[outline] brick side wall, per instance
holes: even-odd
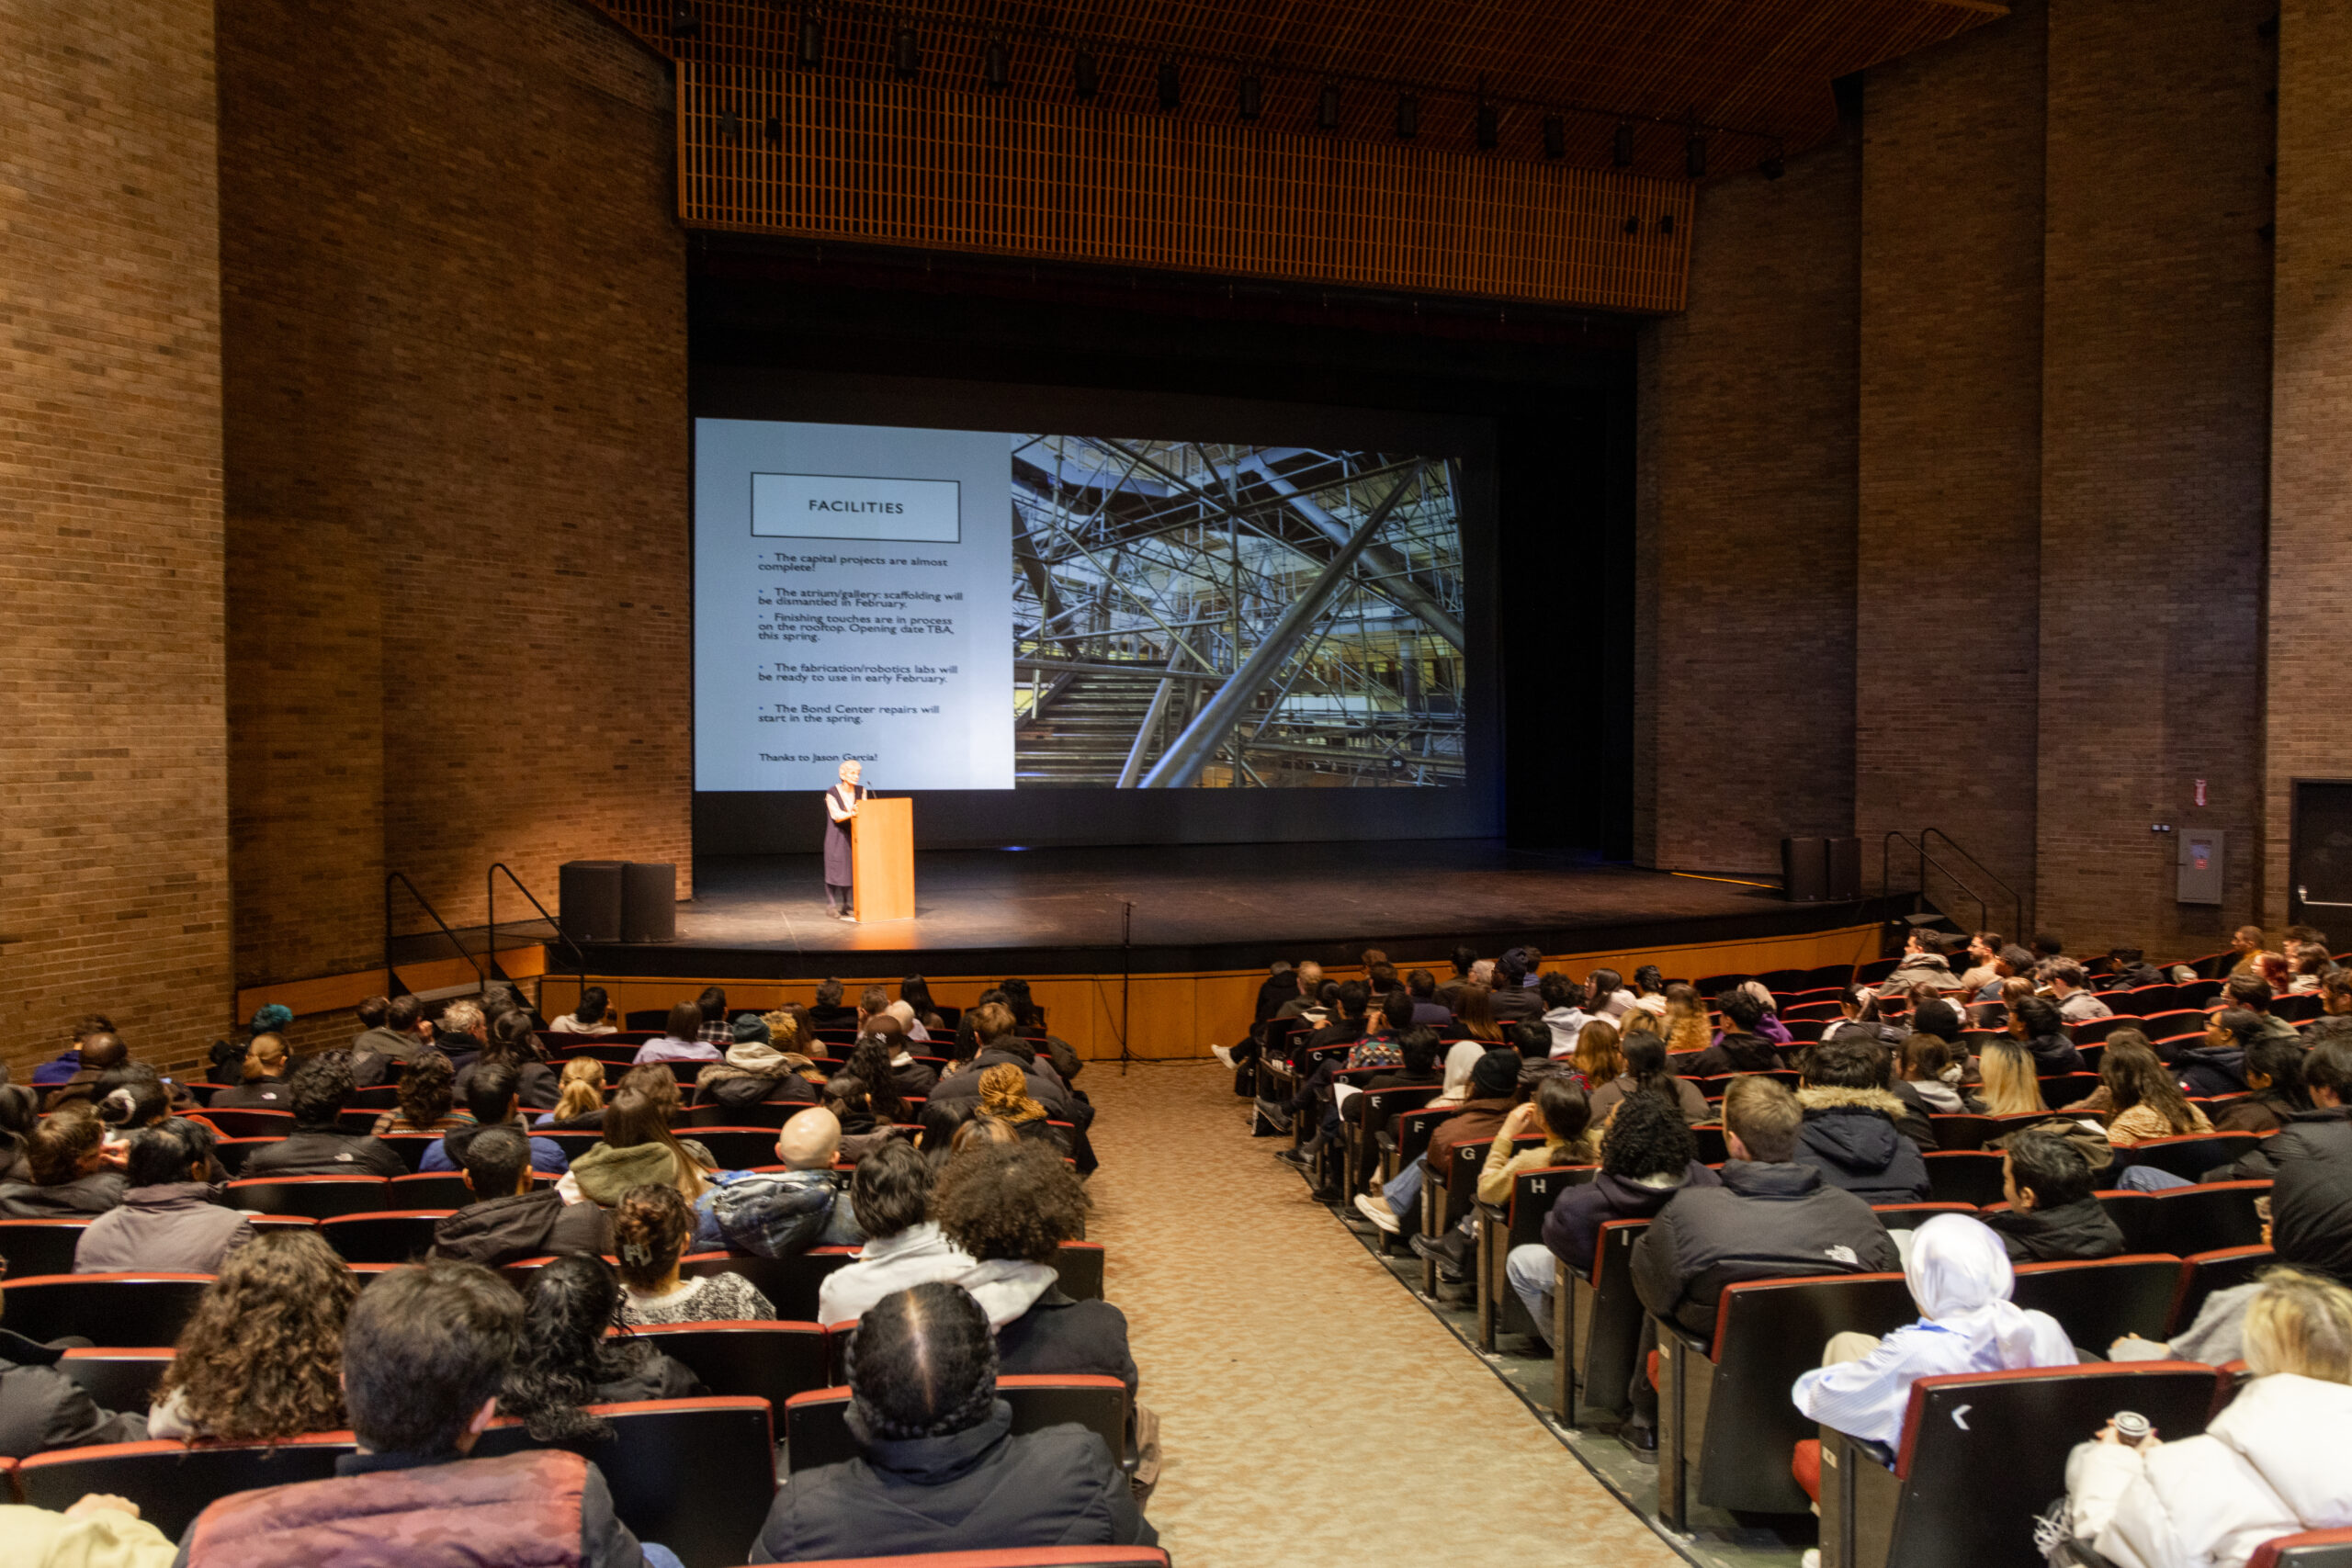
[[[2041,344],[2044,9],[2030,0],[2004,20],[1871,72],[1867,82],[1862,183],[1858,589],[1855,604],[1855,813],[1871,881],[1886,830],[1939,828],[2028,898],[2033,878]],[[1985,917],[2009,935],[2013,906],[2000,902]],[[1942,904],[1963,921],[1977,918],[1974,900]],[[1999,890],[1972,871],[1971,881],[1992,902]],[[1950,885],[1930,869],[1929,890],[1941,897]]]
[[[73,7],[0,1],[0,697],[10,724],[0,755],[0,1022],[6,1063],[18,1073],[58,1049],[74,1016],[109,1014],[140,1055],[170,1060],[223,1025],[231,992],[222,651],[218,210],[213,123],[213,6],[187,0],[91,0]]]
[[[2343,6],[2292,0],[2282,8],[2280,33],[2270,540],[2267,670],[2267,843],[2262,908],[2266,923],[2288,921],[2290,784],[2294,777],[2352,778],[2352,151],[2343,133],[2352,116],[2352,13]],[[2341,946],[2352,932],[2346,910],[2321,910],[2312,917]]]
[[[576,0],[452,8],[403,0],[356,8],[324,0],[250,0],[223,13],[222,65],[232,549],[232,691],[237,712],[238,981],[247,986],[366,966],[379,951],[384,871],[405,871],[453,924],[480,923],[485,867],[503,859],[551,904],[558,863],[578,856],[675,860],[691,892],[684,238],[674,220],[668,81],[660,63]]]
[[[2269,220],[2274,47],[2256,34],[2270,0],[2228,0],[2155,12],[2118,0],[2056,0],[2050,12],[2041,551],[2038,844],[2041,923],[2081,951],[2132,938],[2156,951],[2207,950],[2253,912],[2260,784],[2260,595],[2268,432],[2270,247],[2256,231]],[[2227,902],[2217,909],[2174,903],[2176,836],[2151,833],[2154,823],[2228,829]],[[2208,807],[2192,804],[2199,778],[2207,780]]]
[[[1853,816],[1852,643],[1859,136],[1849,131],[1837,142],[1792,161],[1781,181],[1744,175],[1703,189],[1695,222],[1689,311],[1644,328],[1639,364],[1638,581],[1645,631],[1637,649],[1637,858],[1652,865],[1728,871],[1777,871],[1781,836],[1849,831]]]

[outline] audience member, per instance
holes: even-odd
[[[2012,1039],[1993,1039],[1985,1042],[1979,1061],[1982,1082],[1980,1096],[1987,1114],[2001,1116],[2049,1111],[2050,1108],[2041,1092],[2035,1059],[2027,1047]]]
[[[875,1032],[861,1036],[843,1066],[825,1087],[825,1100],[842,1124],[842,1160],[854,1164],[880,1144],[897,1137],[895,1128],[911,1118],[902,1099],[890,1058],[902,1037],[896,1018],[884,1014],[874,1021]],[[1009,1097],[1035,1111],[1036,1136],[1048,1136],[1043,1107],[1026,1094],[1026,1077],[1012,1064],[1000,1064],[1002,1073],[1013,1079]],[[990,1067],[979,1076],[980,1109],[990,1109],[992,1082],[1001,1099],[1007,1092],[999,1067]]]
[[[0,1081],[0,1192],[11,1186],[31,1182],[30,1138],[40,1121],[37,1096],[25,1086]]]
[[[1817,1168],[1796,1162],[1804,1110],[1792,1093],[1770,1078],[1750,1077],[1733,1082],[1724,1100],[1725,1139],[1731,1156],[1722,1168],[1720,1187],[1686,1186],[1661,1210],[1633,1252],[1633,1272],[1637,1292],[1646,1310],[1703,1337],[1712,1337],[1718,1297],[1724,1286],[1741,1280],[1888,1270],[1900,1266],[1894,1244],[1862,1198],[1827,1184]]]
[[[367,1175],[392,1177],[409,1175],[409,1168],[398,1153],[368,1134],[347,1130],[340,1120],[355,1091],[352,1060],[348,1053],[330,1052],[304,1058],[291,1075],[288,1090],[295,1120],[291,1133],[281,1141],[253,1149],[241,1174],[248,1178],[317,1175]]]
[[[1709,1077],[1735,1073],[1771,1070],[1781,1066],[1777,1044],[1755,1032],[1764,1012],[1753,998],[1735,988],[1715,999],[1725,1027],[1719,1039],[1690,1058],[1676,1060],[1676,1071],[1690,1077]]]
[[[1438,1028],[1450,1024],[1453,1017],[1451,1008],[1438,998],[1435,978],[1428,969],[1416,968],[1405,974],[1405,987],[1413,1003],[1412,1022],[1418,1026]],[[1544,1001],[1547,1010],[1562,1005],[1550,994],[1539,990],[1539,999]]]
[[[1590,1127],[1589,1100],[1570,1076],[1555,1075],[1538,1079],[1532,1099],[1514,1106],[1506,1115],[1488,1149],[1475,1191],[1480,1203],[1507,1208],[1520,1174],[1557,1167],[1591,1165],[1596,1157],[1598,1141]],[[1417,1233],[1409,1238],[1414,1252],[1440,1262],[1442,1279],[1457,1283],[1465,1279],[1476,1251],[1476,1234],[1470,1215],[1462,1224],[1436,1239]],[[1514,1149],[1517,1138],[1540,1133],[1544,1143],[1524,1150]]]
[[[838,1118],[827,1108],[814,1107],[795,1113],[780,1132],[775,1153],[786,1170],[719,1173],[708,1193],[698,1201],[698,1242],[771,1258],[793,1257],[813,1246],[855,1245],[864,1239],[851,1201],[837,1187],[832,1170],[839,1155],[842,1131]]]
[[[1793,1161],[1817,1169],[1827,1185],[1851,1191],[1871,1204],[1925,1201],[1929,1194],[1929,1179],[1918,1143],[1898,1128],[1912,1113],[1904,1101],[1887,1090],[1889,1057],[1884,1048],[1867,1041],[1841,1041],[1818,1045],[1805,1055],[1797,1098],[1803,1113]],[[1933,1144],[1933,1134],[1920,1117],[1917,1129]]]
[[[2352,1472],[2340,1459],[2352,1432],[2352,1294],[2336,1282],[2276,1269],[2258,1285],[2245,1314],[2245,1357],[2251,1378],[2199,1435],[2167,1439],[2156,1433],[2135,1444],[2120,1436],[2112,1422],[2074,1450],[2067,1467],[2066,1531],[2095,1549],[2102,1561],[2135,1568],[2195,1568],[2244,1563],[2261,1541],[2305,1530],[2341,1528],[2352,1516]]]
[[[254,1231],[243,1213],[217,1204],[206,1178],[210,1156],[209,1130],[176,1117],[141,1131],[130,1142],[126,1167],[127,1188],[120,1205],[98,1215],[78,1239],[74,1271],[86,1273],[139,1269],[213,1274],[228,1255],[254,1239]]]
[[[284,1040],[276,1033],[255,1035],[248,1046],[241,1066],[241,1081],[216,1090],[206,1109],[218,1110],[255,1109],[290,1111],[290,1096],[288,1084],[288,1055]]]
[[[867,1238],[853,1261],[826,1276],[819,1289],[818,1320],[831,1325],[859,1318],[885,1296],[927,1281],[957,1280],[976,1267],[976,1259],[948,1241],[930,1215],[933,1177],[928,1161],[910,1145],[894,1139],[861,1159],[852,1180],[851,1197]]]
[[[52,1450],[147,1440],[146,1419],[135,1413],[116,1413],[100,1407],[81,1386],[56,1368],[67,1347],[39,1342],[0,1326],[0,1459],[20,1460]],[[0,1291],[0,1323],[5,1323],[5,1291]]]
[[[391,1134],[429,1134],[440,1136],[472,1123],[471,1114],[455,1110],[455,1073],[447,1058],[437,1050],[426,1049],[399,1066],[395,1106],[379,1116],[371,1130],[378,1138]]]
[[[2184,1097],[2172,1076],[2137,1031],[2119,1031],[2108,1037],[2098,1073],[2113,1112],[2107,1124],[2107,1137],[2116,1147],[2130,1147],[2151,1139],[2211,1132],[2212,1127],[2203,1111]]]
[[[837,978],[828,977],[818,984],[809,1013],[814,1026],[820,1029],[836,1030],[854,1029],[858,1020],[857,1009],[843,1005],[844,987]]]
[[[605,1064],[598,1058],[579,1055],[566,1062],[560,1076],[558,1101],[552,1110],[531,1120],[533,1129],[576,1131],[600,1130],[605,1101]]]
[[[1553,1259],[1557,1258],[1581,1276],[1591,1269],[1600,1225],[1609,1220],[1650,1218],[1684,1185],[1720,1185],[1718,1174],[1698,1161],[1695,1143],[1678,1108],[1657,1096],[1634,1096],[1623,1104],[1600,1139],[1600,1170],[1591,1182],[1571,1186],[1559,1194],[1543,1223],[1543,1244],[1512,1247],[1505,1262],[1508,1280],[1548,1339],[1551,1325]]]
[[[2215,1131],[2269,1133],[2281,1129],[2290,1119],[2314,1108],[2303,1081],[2305,1046],[2301,1042],[2267,1035],[2245,1048],[2242,1069],[2248,1094],[2230,1104],[2214,1122]]]
[[[2224,1010],[2241,1010],[2258,1014],[2264,1031],[2282,1038],[2294,1039],[2298,1033],[2295,1026],[2274,1013],[2272,1008],[2275,993],[2271,985],[2258,973],[2235,973],[2225,979],[2220,1001]]]
[[[413,994],[395,998],[373,996],[361,1003],[356,1013],[362,1029],[351,1038],[349,1048],[355,1056],[378,1056],[392,1063],[406,1063],[429,1047],[427,1042],[420,1037],[417,1027],[424,1015],[424,1006]]]
[[[733,1024],[733,1036],[721,1060],[701,1069],[695,1077],[695,1104],[717,1104],[737,1112],[763,1102],[816,1103],[820,1090],[808,1074],[820,1071],[813,1060],[797,1050],[797,1023],[783,1046],[776,1043],[775,1029],[764,1018],[744,1013]]]
[[[147,1435],[161,1439],[279,1442],[309,1433],[340,1430],[347,1425],[340,1380],[345,1321],[358,1293],[358,1280],[316,1230],[272,1229],[228,1256],[179,1337],[176,1351],[157,1386]]]
[[[1129,1481],[1097,1434],[1069,1424],[1013,1437],[1010,1405],[995,1397],[1001,1353],[985,1310],[957,1285],[929,1281],[885,1297],[864,1316],[844,1360],[853,1396],[847,1419],[862,1457],[796,1476],[778,1494],[752,1554],[756,1560],[781,1562],[1012,1548],[1153,1545],[1159,1538],[1139,1511]]]
[[[547,1061],[528,1013],[519,1010],[504,1011],[489,1029],[489,1037],[473,1063],[457,1072],[454,1082],[456,1095],[468,1099],[473,1077],[501,1067],[510,1069],[515,1077],[515,1096],[522,1109],[534,1113],[552,1109],[560,1095],[558,1070]]]
[[[1965,1072],[1954,1056],[1953,1050],[1939,1035],[1917,1032],[1904,1036],[1894,1047],[1894,1075],[1887,1089],[1906,1106],[1907,1115],[1898,1120],[1905,1126],[1928,1128],[1928,1138],[1922,1142],[1916,1131],[1912,1134],[1924,1151],[1936,1145],[1930,1117],[1968,1112],[1972,1106],[1959,1086]]]
[[[583,1407],[700,1395],[707,1391],[692,1371],[643,1339],[608,1332],[623,1319],[621,1290],[609,1265],[596,1256],[576,1255],[560,1258],[533,1272],[525,1292],[525,1321],[514,1359],[502,1385],[500,1399],[505,1414],[524,1421],[532,1439],[543,1443],[594,1442],[611,1436],[611,1422]]]
[[[2145,961],[2143,950],[2133,946],[2115,946],[2109,950],[2109,967],[2106,975],[2093,977],[2094,987],[2104,992],[2111,992],[2165,983],[2165,972]]]
[[[693,1239],[696,1215],[673,1185],[649,1184],[629,1190],[616,1211],[612,1222],[623,1296],[620,1310],[622,1321],[636,1325],[716,1321],[767,1321],[777,1316],[773,1304],[745,1276],[731,1272],[684,1277],[682,1261]]]
[[[1913,985],[1921,982],[1937,991],[1957,990],[1961,980],[1951,970],[1938,936],[1924,927],[1915,927],[1907,933],[1902,955],[1892,972],[1869,990],[1876,998],[1907,994]]]
[[[461,1168],[467,1143],[482,1130],[495,1126],[509,1126],[528,1135],[528,1124],[519,1107],[515,1091],[516,1077],[510,1064],[489,1065],[469,1080],[466,1096],[470,1122],[449,1130],[423,1151],[418,1167],[421,1172],[447,1173]],[[572,1168],[560,1145],[548,1138],[529,1136],[528,1145],[533,1169],[561,1177]],[[674,1083],[666,1084],[672,1094],[675,1094]]]
[[[1134,1401],[1139,1377],[1128,1347],[1126,1320],[1119,1309],[1101,1300],[1075,1301],[1059,1289],[1056,1266],[1061,1243],[1081,1238],[1091,1201],[1076,1175],[1054,1150],[1031,1142],[975,1148],[950,1160],[940,1176],[932,1204],[944,1236],[977,1262],[959,1282],[978,1301],[997,1332],[1001,1369],[1017,1374],[1094,1374],[1121,1377]]]
[[[247,1023],[244,1040],[217,1040],[209,1046],[208,1081],[227,1086],[240,1081],[243,1061],[254,1040],[266,1033],[280,1033],[294,1023],[292,1010],[280,1003],[267,1003],[257,1008]]]
[[[2330,1018],[2313,1025],[2313,1042],[2301,1063],[2304,1089],[2312,1109],[2290,1114],[2276,1135],[2264,1138],[2233,1164],[2207,1173],[2203,1180],[2274,1179],[2284,1167],[2306,1161],[2336,1162],[2332,1168],[2352,1170],[2352,1113],[2346,1107],[2352,1099],[2352,1025]]]
[[[497,1413],[500,1394],[524,1341],[524,1301],[497,1275],[474,1264],[437,1262],[396,1269],[371,1284],[351,1310],[345,1335],[345,1396],[360,1452],[337,1461],[336,1478],[234,1495],[205,1508],[183,1540],[187,1568],[253,1560],[289,1562],[331,1558],[341,1568],[475,1568],[483,1563],[560,1562],[583,1568],[678,1568],[675,1555],[657,1545],[641,1545],[615,1516],[609,1487],[594,1464],[568,1450],[543,1447],[496,1458],[467,1458]],[[549,1515],[559,1509],[565,1527],[550,1540]]]
[[[104,1125],[85,1100],[40,1119],[25,1138],[25,1153],[30,1181],[0,1184],[0,1218],[23,1219],[63,1218],[107,1213],[120,1203],[127,1185],[119,1163],[128,1147],[119,1146],[111,1156]]]
[[[460,999],[446,1003],[434,1027],[433,1043],[451,1061],[454,1070],[461,1076],[481,1051],[486,1042],[486,1020],[482,1008],[471,1000]]]
[[[2015,1271],[1999,1238],[1972,1215],[1939,1214],[1917,1228],[1903,1270],[1920,1321],[1881,1337],[1849,1332],[1831,1337],[1820,1369],[1801,1373],[1792,1391],[1793,1403],[1805,1417],[1877,1446],[1883,1461],[1890,1463],[1900,1448],[1912,1384],[1923,1377],[2076,1364],[2077,1357],[2059,1322],[2042,1312],[2019,1309],[2011,1303]]]
[[[716,1061],[721,1058],[719,1047],[701,1037],[705,1020],[700,1007],[693,1001],[680,1001],[670,1010],[663,1037],[645,1043],[632,1058],[635,1065],[676,1061]]]
[[[2050,960],[2040,967],[2040,976],[2064,1023],[2070,1024],[2114,1015],[2111,1008],[2087,988],[2088,979],[2081,966],[2071,959]]]
[[[1409,1234],[1418,1230],[1419,1205],[1427,1173],[1443,1173],[1456,1145],[1496,1135],[1512,1105],[1519,1077],[1519,1057],[1515,1051],[1486,1051],[1472,1066],[1467,1098],[1451,1116],[1432,1130],[1422,1160],[1408,1164],[1377,1194],[1357,1194],[1354,1204],[1378,1229],[1389,1234]]]
[[[2258,972],[2262,958],[2269,955],[2267,935],[2259,926],[2245,925],[2238,928],[2233,933],[2229,952],[2233,961],[2228,973],[2231,976]]]
[[[1050,1066],[1036,1062],[1035,1055],[1017,1034],[1013,1012],[1003,1003],[986,1003],[967,1011],[964,1019],[974,1026],[977,1050],[972,1059],[941,1077],[927,1100],[925,1125],[944,1129],[975,1112],[979,1098],[978,1077],[989,1066],[1007,1062],[1020,1068],[1026,1079],[1029,1096],[1045,1107],[1050,1119],[1068,1122],[1081,1131],[1091,1122],[1092,1107],[1076,1098]]]
[[[1634,1092],[1652,1092],[1677,1105],[1687,1121],[1694,1125],[1711,1119],[1712,1112],[1699,1087],[1685,1077],[1675,1076],[1668,1065],[1662,1040],[1654,1034],[1632,1032],[1622,1038],[1623,1068],[1616,1077],[1593,1089],[1589,1101],[1595,1122],[1605,1122],[1621,1100]]]
[[[2065,1032],[2057,1009],[2042,998],[2029,996],[2011,1005],[2007,1032],[2032,1055],[2038,1074],[2049,1075],[2075,1073],[2087,1070],[2087,1065]]]
[[[1459,989],[1455,996],[1453,1009],[1458,1026],[1468,1039],[1485,1043],[1498,1043],[1502,1039],[1500,1023],[1492,1008],[1493,990],[1475,978]]]
[[[1595,1017],[1580,1029],[1570,1062],[1574,1076],[1589,1094],[1621,1076],[1624,1070],[1620,1033],[1615,1024]]]
[[[649,1183],[674,1186],[690,1201],[702,1199],[709,1185],[704,1168],[672,1133],[665,1105],[641,1089],[625,1084],[605,1112],[599,1142],[572,1161],[566,1179],[580,1196],[608,1208],[617,1204],[628,1190]]]
[[[1972,996],[1997,977],[1998,957],[2006,941],[1999,933],[1987,931],[1977,931],[1972,934],[1966,949],[1969,966],[1958,978],[1958,987],[1964,993]]]
[[[77,1044],[79,1065],[72,1074],[49,1090],[44,1102],[44,1111],[54,1111],[72,1103],[93,1103],[99,1096],[98,1081],[130,1058],[129,1050],[119,1036],[107,1030],[80,1035]]]
[[[30,1078],[30,1086],[38,1091],[54,1089],[71,1080],[83,1066],[82,1050],[86,1042],[99,1034],[114,1034],[115,1026],[109,1018],[96,1014],[85,1016],[78,1021],[64,1050],[57,1056],[34,1067]]]
[[[525,1258],[564,1253],[604,1254],[612,1250],[612,1234],[604,1211],[593,1201],[567,1203],[553,1185],[535,1183],[526,1135],[508,1125],[484,1128],[465,1143],[462,1177],[473,1201],[435,1222],[431,1256],[497,1268]]]
[[[570,1012],[549,1021],[550,1032],[585,1036],[604,1035],[617,1032],[616,1026],[610,1021],[609,996],[605,987],[591,985],[582,990],[573,1010]]]
[[[1525,953],[1517,948],[1506,952],[1497,961],[1495,981],[1488,995],[1488,1010],[1498,1023],[1535,1020],[1544,1010],[1539,992],[1528,987],[1529,973]]]
[[[2007,1138],[2004,1148],[2004,1193],[2008,1208],[1986,1212],[1982,1217],[1999,1237],[2013,1262],[2066,1261],[2119,1256],[2125,1251],[2124,1236],[2111,1216],[2095,1197],[2092,1169],[2083,1155],[2067,1139],[2036,1127]]]

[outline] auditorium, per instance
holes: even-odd
[[[1198,0],[0,1],[0,1562],[10,1568],[1419,1568],[1435,1555],[1479,1568],[2352,1568],[2352,6],[2309,0]]]

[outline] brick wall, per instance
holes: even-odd
[[[183,0],[92,0],[72,8],[0,0],[0,686],[10,722],[0,769],[0,1003],[6,1062],[18,1072],[56,1050],[75,1015],[106,1011],[141,1055],[170,1061],[222,1025],[230,987],[222,654],[220,356],[211,5]]]
[[[2029,0],[2006,19],[1870,73],[1866,92],[1860,232],[1860,530],[1855,620],[1855,817],[1871,881],[1885,831],[1941,828],[2008,885],[2030,896],[2034,866],[2038,568],[2042,301],[2044,10]],[[2004,903],[1984,917],[2007,933],[2016,919]],[[1965,920],[1977,918],[1973,899],[1945,904]],[[1998,890],[1971,869],[1971,882],[1991,899]],[[1941,897],[1951,885],[1930,869],[1929,888]]]
[[[2270,246],[2256,231],[2269,220],[2274,48],[2256,34],[2271,0],[2231,0],[2152,11],[2120,0],[2057,0],[2050,12],[2041,551],[2038,845],[2041,922],[2079,950],[2132,938],[2157,951],[2210,950],[2253,911],[2260,800],[2260,605],[2267,434]],[[2153,823],[2228,829],[2227,903],[2211,909],[2173,902],[2177,836],[2152,833]],[[2207,780],[2208,807],[2192,804],[2198,778]]]
[[[235,772],[239,983],[248,986],[367,966],[379,951],[383,873],[405,871],[454,925],[481,921],[486,866],[503,859],[551,905],[557,864],[578,856],[675,860],[691,890],[684,239],[674,220],[668,83],[662,64],[578,0],[454,8],[402,0],[356,8],[325,0],[248,0],[222,13],[221,80]]]
[[[2267,847],[2262,907],[2267,922],[2283,924],[2288,916],[2290,783],[2296,777],[2352,778],[2352,600],[2345,591],[2352,580],[2352,150],[2343,132],[2352,118],[2352,14],[2343,6],[2292,0],[2282,8],[2279,39],[2276,276],[2267,676]],[[2344,910],[2329,910],[2314,920],[2342,945],[2348,933]]]
[[[1852,596],[1855,525],[1856,272],[1860,147],[1854,132],[1792,163],[1781,181],[1744,175],[1704,188],[1695,221],[1689,310],[1644,328],[1639,355],[1638,572],[1636,857],[1650,864],[1724,871],[1778,870],[1781,837],[1849,830],[1854,803]]]

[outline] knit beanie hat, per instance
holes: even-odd
[[[1473,1098],[1485,1099],[1500,1098],[1513,1093],[1518,1083],[1521,1057],[1516,1050],[1489,1051],[1474,1066],[1471,1076]]]

